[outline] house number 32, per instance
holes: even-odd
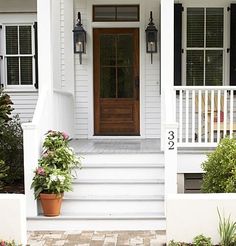
[[[175,136],[174,131],[169,131],[168,134],[168,147],[169,145],[168,149],[170,150],[174,150],[174,142]]]

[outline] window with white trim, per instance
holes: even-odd
[[[186,31],[185,35],[186,39],[185,77],[186,81],[186,85],[193,86],[204,86],[202,85],[211,86],[218,86],[223,85],[224,77],[224,58],[225,54],[224,41],[224,8],[218,7],[187,7],[186,10]]]
[[[34,70],[35,70],[34,65],[34,57],[35,53],[34,40],[34,29],[33,24],[7,24],[3,25],[3,38],[4,42],[3,51],[3,82],[7,88],[17,87],[21,86],[22,87],[33,86],[35,81]]]

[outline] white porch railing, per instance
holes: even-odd
[[[235,94],[236,90],[236,86],[206,86],[202,87],[198,86],[180,86],[174,88],[176,92],[176,120],[178,123],[179,128],[178,135],[178,145],[182,147],[197,146],[202,147],[206,146],[212,147],[216,146],[220,139],[229,134],[231,138],[236,131],[236,98]]]

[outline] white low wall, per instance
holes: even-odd
[[[219,219],[217,209],[218,208],[221,214],[227,217],[231,214],[231,220],[236,222],[236,194],[229,193],[225,194],[183,194],[171,195],[167,196],[166,203],[166,212],[167,224],[166,229],[167,243],[171,240],[180,241],[191,243],[194,237],[200,234],[211,237],[214,244],[219,243],[219,236],[218,231]]]
[[[21,194],[0,194],[0,222],[1,220],[0,227],[0,239],[5,240],[14,240],[19,244],[26,245],[27,241],[26,222],[25,199],[25,195]]]

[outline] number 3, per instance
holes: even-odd
[[[169,131],[168,134],[169,134],[168,138],[169,142],[168,140],[169,149],[168,147],[169,150],[174,150],[174,141],[173,141],[175,137],[174,132],[175,131]]]

